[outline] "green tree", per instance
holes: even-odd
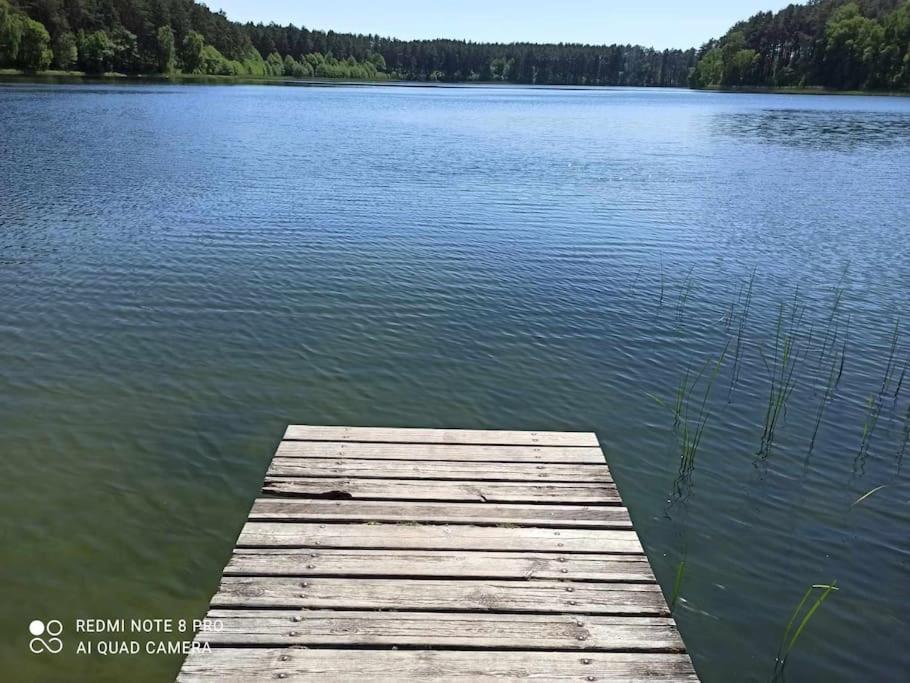
[[[324,56],[320,53],[316,52],[312,52],[305,55],[304,59],[310,67],[314,75],[319,75],[319,68],[324,62]]]
[[[112,67],[115,51],[113,42],[104,31],[99,30],[87,35],[81,33],[77,40],[79,57],[83,67],[88,73],[103,73],[109,71]]]
[[[12,66],[16,65],[22,37],[23,17],[19,14],[4,0],[0,0],[0,66]]]
[[[113,66],[115,71],[126,73],[134,73],[140,70],[139,52],[137,35],[133,33],[121,26],[116,28],[111,38],[114,48],[114,61]]]
[[[55,67],[62,70],[69,70],[76,64],[78,57],[78,53],[76,39],[72,33],[64,31],[57,34],[52,40],[52,47],[54,58],[53,62]]]
[[[203,61],[203,50],[205,45],[205,41],[202,35],[195,31],[189,31],[186,35],[183,41],[181,53],[182,68],[184,72],[191,73],[202,73]]]
[[[837,9],[832,15],[825,28],[824,39],[825,70],[828,84],[842,88],[857,88],[877,79],[875,71],[876,63],[884,38],[884,30],[880,24],[863,16],[858,5],[853,1]]]
[[[385,71],[387,67],[386,62],[383,56],[379,53],[374,52],[369,55],[368,59],[370,63],[374,66],[377,72]]]
[[[737,85],[754,84],[756,81],[753,70],[757,63],[757,52],[747,47],[744,34],[740,31],[731,31],[725,38],[721,49],[722,67],[722,74],[720,84],[725,85]]]
[[[879,65],[881,80],[880,86],[891,88],[907,88],[910,84],[910,0],[906,0],[882,21],[883,33],[883,45],[879,55]]]
[[[304,78],[312,76],[312,71],[309,65],[304,60],[302,63],[297,61],[290,55],[285,55],[283,67],[284,69],[284,75],[295,78]]]
[[[284,72],[284,62],[281,57],[277,52],[271,52],[266,59],[269,75],[276,76],[281,76]]]
[[[718,48],[712,48],[699,60],[693,72],[690,83],[693,87],[698,88],[715,87],[722,84],[724,73],[722,51]]]
[[[156,35],[157,49],[157,66],[159,73],[168,74],[175,70],[176,60],[176,45],[174,33],[170,26],[162,26],[157,29]]]
[[[199,68],[200,73],[212,75],[239,75],[239,72],[234,62],[224,57],[214,46],[207,44],[203,46],[201,57],[201,64]]]
[[[910,0],[906,0],[903,4],[888,17],[884,25],[886,38],[889,44],[893,45],[892,62],[890,72],[890,85],[894,87],[901,87],[906,88],[910,87]]]
[[[761,12],[746,20],[739,22],[720,41],[711,41],[702,48],[690,82],[695,87],[703,87],[715,81],[718,63],[723,71],[720,83],[783,86],[822,85],[833,88],[910,88],[910,60],[907,56],[910,43],[910,0],[815,0],[804,4],[791,5],[777,13]]]
[[[503,81],[508,80],[513,62],[502,57],[498,57],[490,61],[490,68],[491,80]]]
[[[25,19],[22,26],[21,40],[18,51],[17,62],[20,68],[31,71],[39,71],[47,69],[51,64],[53,57],[53,53],[50,47],[50,36],[42,23],[31,19]]]
[[[758,62],[758,53],[754,50],[745,48],[736,51],[732,56],[729,65],[725,64],[725,83],[729,85],[747,85],[756,83],[754,70]]]
[[[267,69],[265,63],[260,54],[252,45],[248,45],[244,50],[241,56],[240,63],[240,73],[253,76],[263,76],[267,74]]]

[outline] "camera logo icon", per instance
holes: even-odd
[[[62,639],[58,636],[62,635],[63,626],[60,620],[50,620],[46,622],[37,619],[30,622],[28,627],[29,633],[33,636],[29,642],[29,647],[32,653],[37,654],[46,652],[52,654],[56,654],[62,651],[63,647]]]

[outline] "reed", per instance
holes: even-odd
[[[739,302],[742,295],[742,284],[734,297],[730,302],[723,315],[720,319],[720,321],[724,326],[724,330],[725,334],[729,334],[731,326],[735,317],[736,307],[737,303]]]
[[[734,348],[734,352],[733,367],[731,373],[731,379],[728,397],[731,397],[739,381],[741,369],[741,359],[743,348],[744,335],[752,300],[753,289],[756,272],[754,268],[745,287],[742,303],[742,311],[739,320]]]
[[[631,284],[629,291],[630,295],[634,297],[636,293],[640,277],[642,271],[644,266],[640,265],[636,272]]]
[[[685,574],[687,563],[687,557],[685,552],[677,567],[674,583],[669,606],[671,613],[675,610],[675,607],[680,596],[683,578]]]
[[[710,361],[704,366],[683,398],[680,421],[682,431],[681,435],[680,475],[691,473],[694,466],[699,447],[708,421],[712,414],[709,405],[709,400],[714,385],[727,353],[730,342],[727,342],[718,357],[713,363],[713,368],[709,376],[694,419],[690,421],[689,412],[693,389],[703,373],[704,369],[710,365]]]
[[[883,484],[873,488],[858,498],[851,504],[851,508],[854,507],[877,492],[887,487],[888,486]]]
[[[693,376],[691,371],[688,367],[680,380],[675,391],[673,404],[670,409],[673,417],[673,427],[675,432],[677,432],[685,414],[689,397],[710,364],[712,360],[708,359],[701,367],[697,373]],[[662,407],[667,408],[669,403],[652,393],[646,391],[646,395]]]
[[[836,581],[833,581],[829,584],[814,584],[809,587],[791,614],[784,631],[779,645],[775,662],[773,680],[777,681],[781,679],[789,657],[806,627],[817,611],[829,596],[831,592],[837,590]],[[810,606],[804,610],[810,598],[818,590],[817,596]]]
[[[693,377],[689,369],[678,384],[672,409],[674,430],[680,444],[679,465],[665,512],[669,517],[669,510],[678,502],[686,497],[691,485],[691,477],[704,433],[709,420],[713,413],[710,407],[709,400],[729,347],[729,340],[716,359],[708,359]],[[708,368],[712,368],[705,382],[705,388],[700,400],[692,396]],[[646,394],[662,407],[668,407],[667,402],[651,393]]]
[[[895,359],[900,333],[900,319],[895,322],[894,330],[891,337],[891,342],[889,348],[889,353],[880,394],[884,395],[887,391],[896,368]]]
[[[910,363],[910,357],[905,361],[905,362],[898,380],[893,396],[896,401],[899,397],[900,392],[903,385],[907,370]]]
[[[833,324],[836,331],[836,319],[838,318],[840,307],[843,301],[845,290],[844,282],[847,276],[849,266],[849,262],[844,268],[839,279],[834,288],[834,299],[831,311],[828,318],[826,327],[819,356],[819,367],[824,360],[830,337],[830,331]],[[837,341],[835,340],[831,342],[832,348]]]
[[[881,386],[877,394],[871,394],[867,400],[867,407],[859,450],[855,459],[854,468],[862,464],[868,454],[872,437],[879,420],[896,368],[895,360],[900,333],[900,321],[898,320],[895,325],[889,346],[889,352]]]
[[[824,414],[828,406],[833,400],[843,375],[849,334],[849,319],[848,317],[847,328],[839,356],[833,355],[826,380],[825,390],[816,413],[816,418],[808,450],[809,456],[813,452]]]
[[[685,375],[681,379],[677,387],[674,397],[674,402],[671,408],[667,402],[653,393],[647,391],[645,394],[663,408],[669,408],[673,417],[673,425],[674,433],[678,428],[682,413],[685,397],[689,390],[689,384],[688,380],[690,372],[687,368]]]
[[[694,266],[691,266],[684,280],[677,303],[676,312],[676,318],[677,322],[682,321],[684,315],[685,307],[694,285],[692,275],[694,270]]]
[[[674,431],[678,428],[683,409],[685,403],[686,397],[690,390],[688,382],[689,374],[688,369],[681,380],[676,392],[673,413],[674,418],[673,423]]]
[[[855,465],[860,464],[867,456],[871,439],[877,425],[879,416],[881,411],[881,400],[874,393],[868,397],[866,404],[866,412],[860,445],[855,461]]]
[[[902,441],[897,454],[897,469],[899,475],[901,468],[904,455],[910,442],[910,404],[908,404],[904,419],[903,434]]]
[[[662,256],[659,262],[659,298],[657,314],[659,318],[664,298],[665,290],[664,268],[663,267]]]
[[[760,354],[770,377],[770,388],[763,426],[763,431],[757,456],[761,459],[765,459],[770,455],[779,423],[786,410],[788,402],[796,385],[796,370],[801,360],[797,343],[797,335],[804,311],[798,304],[798,290],[796,291],[788,325],[785,327],[785,305],[781,303],[776,325],[773,352],[770,362],[760,349]]]

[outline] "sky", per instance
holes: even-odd
[[[734,23],[760,11],[780,9],[796,0],[379,0],[319,0],[201,0],[215,10],[223,9],[232,20],[301,25],[311,29],[334,30],[338,32],[369,33],[408,39],[441,37],[488,42],[577,42],[597,44],[628,43],[664,48],[697,47],[712,37],[720,36]]]

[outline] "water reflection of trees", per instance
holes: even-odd
[[[907,144],[910,140],[910,113],[799,109],[776,109],[757,111],[720,113],[713,120],[714,131],[721,135],[786,146],[832,150],[846,150],[864,147],[888,147]]]

